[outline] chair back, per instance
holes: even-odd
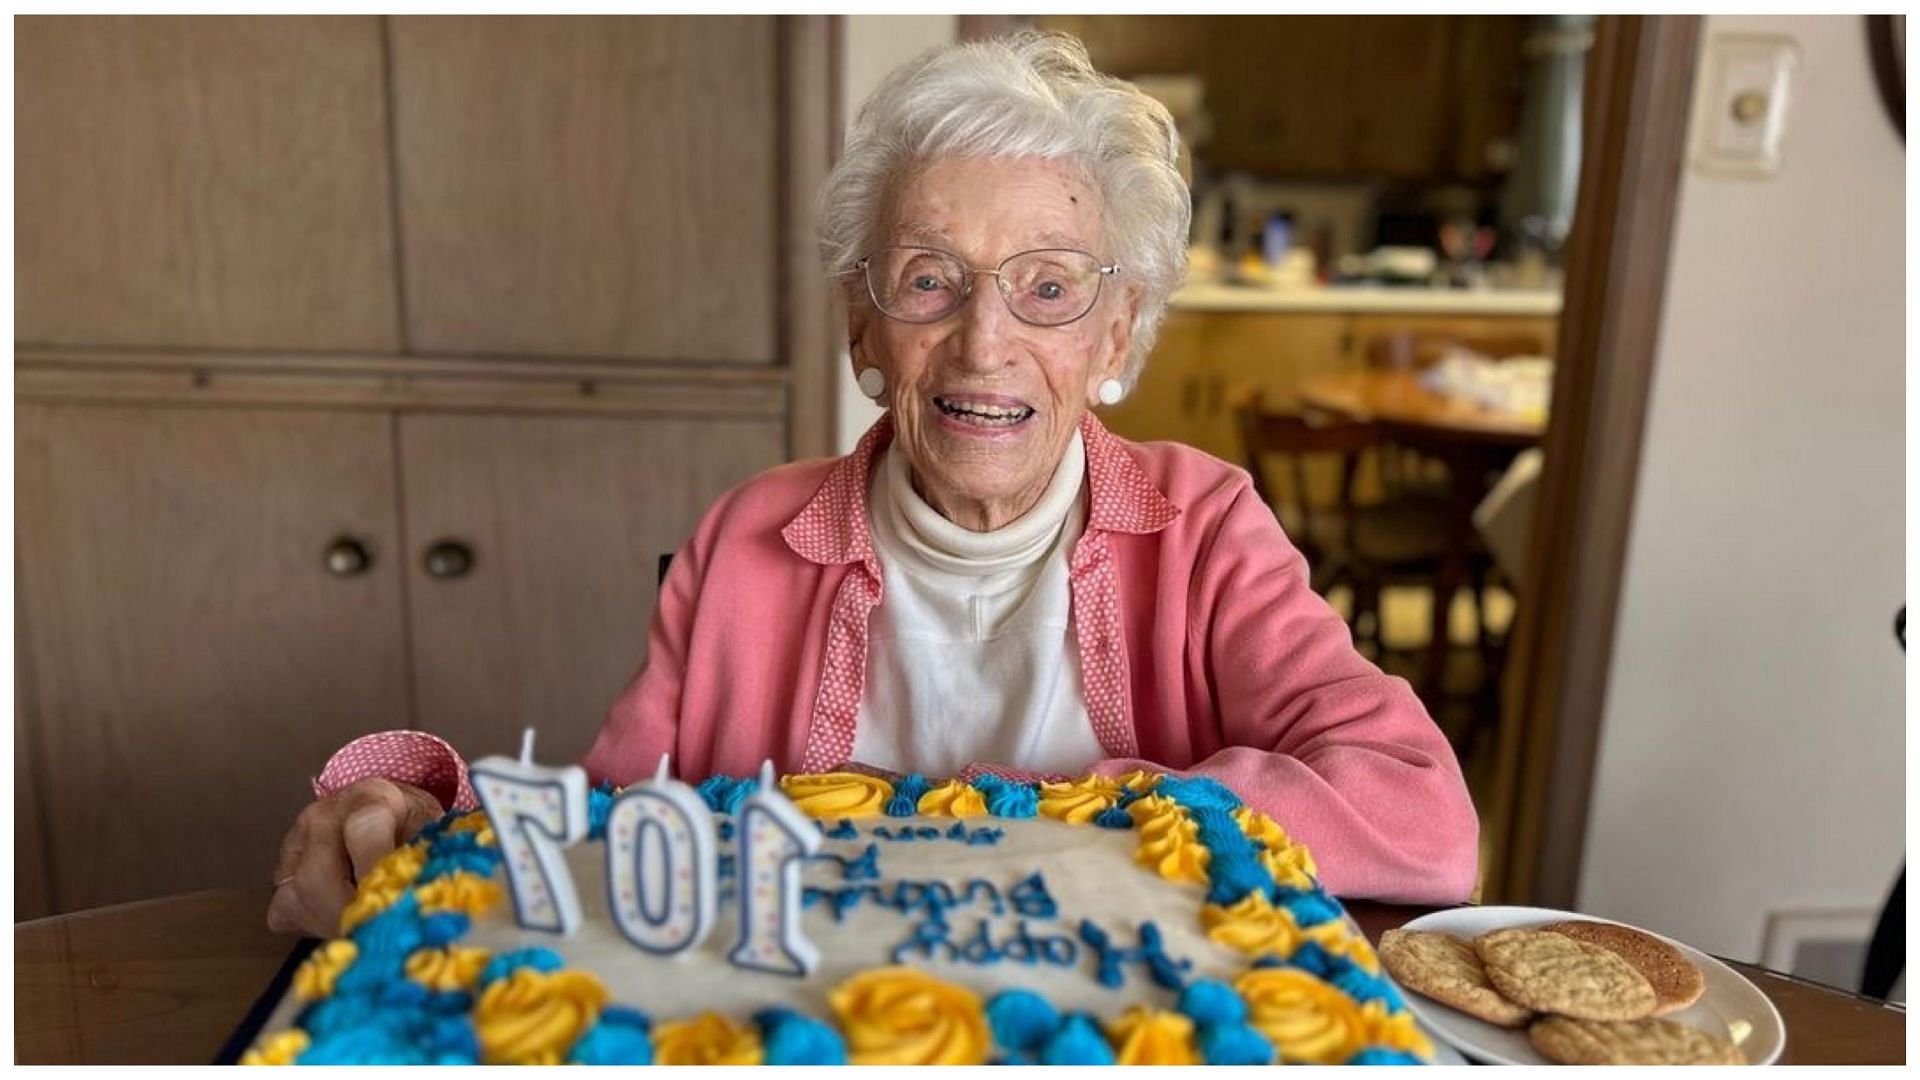
[[[1234,413],[1245,455],[1244,465],[1250,473],[1257,493],[1274,511],[1293,536],[1298,547],[1318,546],[1307,525],[1315,511],[1334,511],[1340,523],[1340,541],[1343,545],[1351,539],[1354,504],[1353,494],[1361,454],[1378,443],[1379,433],[1373,425],[1310,412],[1269,411],[1257,390],[1241,390],[1234,394]],[[1291,491],[1279,491],[1269,480],[1266,466],[1269,458],[1283,459]],[[1324,482],[1330,473],[1338,478],[1332,486]],[[1312,481],[1321,478],[1319,499]],[[1310,562],[1315,551],[1307,551]]]

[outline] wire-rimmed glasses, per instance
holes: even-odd
[[[1119,265],[1103,265],[1093,254],[1073,249],[1039,249],[1012,254],[993,269],[972,269],[954,254],[935,248],[903,246],[883,248],[855,264],[863,272],[872,301],[887,316],[908,323],[934,323],[958,311],[971,295],[976,275],[994,275],[998,290],[1014,316],[1026,324],[1043,327],[1058,327],[1082,318],[1095,306],[1104,278],[1119,271]]]

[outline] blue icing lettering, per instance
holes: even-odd
[[[1223,785],[1209,778],[1164,776],[1154,789],[1154,793],[1168,798],[1191,810],[1210,808],[1226,811],[1237,809],[1242,805],[1241,800]]]
[[[924,920],[915,926],[908,939],[895,947],[889,955],[891,963],[898,964],[916,951],[923,958],[935,958],[938,948],[945,946],[947,960],[952,961],[957,957],[957,950],[948,939],[949,927],[943,922]]]
[[[858,839],[859,832],[850,819],[843,818],[838,820],[835,826],[830,830],[825,831],[823,835],[830,839],[847,840]]]
[[[484,988],[499,979],[505,978],[521,968],[531,968],[544,974],[559,970],[565,965],[564,959],[556,952],[548,948],[535,946],[519,950],[497,954],[487,964],[480,975],[479,986]]]
[[[1231,1025],[1244,1023],[1248,1015],[1246,1005],[1237,992],[1224,983],[1211,979],[1197,979],[1188,984],[1181,992],[1176,1008],[1199,1025]]]
[[[1361,1051],[1346,1061],[1346,1065],[1373,1066],[1414,1066],[1427,1064],[1423,1060],[1409,1053],[1380,1047],[1373,1047]]]
[[[940,830],[932,826],[919,826],[914,829],[914,834],[920,839],[938,839],[940,836]]]
[[[976,922],[975,934],[960,946],[958,951],[960,959],[978,966],[984,966],[996,963],[1002,958],[1002,953],[995,946],[991,939],[989,926],[985,921]]]
[[[1046,999],[1031,991],[1016,989],[999,993],[986,1005],[985,1014],[996,1045],[1024,1054],[1038,1051],[1061,1022],[1058,1012]]]
[[[646,1015],[635,1010],[619,1007],[609,1007],[603,1011],[598,1021],[572,1048],[568,1061],[580,1065],[650,1065],[653,1059],[650,1032],[651,1024]]]
[[[723,879],[732,877],[735,871],[736,855],[729,853],[719,855],[716,861],[716,877]]]
[[[1047,889],[1044,878],[1039,872],[1035,872],[1015,885],[1009,893],[1008,898],[1016,911],[1021,915],[1038,918],[1054,918],[1057,913],[1057,905]]]
[[[838,1033],[822,1022],[794,1011],[778,1008],[769,1008],[755,1015],[754,1020],[761,1030],[764,1064],[775,1066],[846,1065],[847,1052],[844,1041]]]
[[[1067,1018],[1041,1048],[1038,1058],[1042,1065],[1066,1065],[1109,1066],[1115,1064],[1115,1058],[1111,1047],[1093,1019],[1083,1014],[1073,1014]]]
[[[1206,1064],[1212,1066],[1263,1066],[1273,1063],[1275,1056],[1273,1048],[1267,1039],[1257,1031],[1241,1023],[1201,1026],[1195,1041]]]
[[[984,893],[995,915],[1004,914],[1005,907],[997,887],[985,879],[975,878],[967,881],[961,895],[960,904],[973,904],[977,894]]]
[[[966,836],[966,841],[969,846],[995,845],[1005,836],[1004,830],[993,828],[980,828],[974,830]]]
[[[588,840],[605,840],[606,829],[614,801],[614,797],[610,783],[604,783],[589,790],[588,795]]]
[[[734,826],[732,820],[720,820],[716,826],[716,830],[717,838],[723,842],[732,840],[734,835]]]
[[[930,785],[925,776],[917,772],[909,774],[894,785],[894,793],[885,806],[885,812],[888,816],[902,818],[915,816],[918,812],[917,808],[919,800],[930,790]]]
[[[1079,935],[1096,953],[1096,982],[1115,989],[1124,983],[1123,964],[1138,962],[1146,965],[1151,981],[1167,989],[1179,990],[1184,982],[1184,972],[1192,967],[1191,960],[1175,960],[1166,955],[1162,935],[1154,922],[1142,922],[1139,931],[1141,944],[1133,949],[1122,949],[1113,944],[1107,933],[1091,921],[1083,919],[1079,927]]]
[[[968,833],[968,829],[963,823],[956,821],[951,828],[948,829],[945,835],[947,839],[964,841]]]

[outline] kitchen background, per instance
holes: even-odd
[[[715,495],[772,463],[847,449],[876,414],[853,386],[806,216],[850,110],[892,65],[929,46],[1022,23],[1077,32],[1104,69],[1137,80],[1180,117],[1196,201],[1193,267],[1139,388],[1108,420],[1132,438],[1173,438],[1266,471],[1283,521],[1334,474],[1319,462],[1301,486],[1279,460],[1249,461],[1235,407],[1295,410],[1314,377],[1430,363],[1456,345],[1495,354],[1532,380],[1495,396],[1500,407],[1544,423],[1581,147],[1581,79],[1595,24],[1579,16],[852,16],[834,17],[21,17],[16,20],[15,919],[203,888],[263,884],[279,840],[329,752],[356,733],[398,725],[435,730],[475,754],[513,746],[529,721],[553,760],[579,754],[642,654],[656,568]],[[1855,17],[1712,17],[1701,32],[1703,60],[1722,38],[1785,40],[1800,58],[1783,168],[1770,180],[1685,176],[1589,826],[1580,907],[1783,968],[1834,943],[1855,949],[1902,857],[1901,672],[1884,616],[1900,599],[1903,299],[1901,146],[1876,106]],[[1348,583],[1326,589],[1387,668],[1415,680],[1484,794],[1510,674],[1502,646],[1525,602],[1491,544],[1475,555],[1486,576],[1444,607],[1441,677],[1424,678],[1434,628],[1432,583],[1391,583],[1364,618]],[[1355,495],[1380,501],[1400,464],[1430,482],[1434,466],[1366,453]],[[1432,364],[1471,383],[1483,368]]]

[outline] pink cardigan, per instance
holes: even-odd
[[[1241,470],[1177,443],[1126,443],[1090,416],[1083,422],[1089,490],[1088,522],[1071,556],[1071,600],[1089,718],[1106,756],[1087,768],[1110,775],[1146,766],[1218,778],[1310,847],[1327,888],[1338,895],[1423,903],[1463,901],[1476,884],[1478,824],[1454,754],[1406,682],[1383,674],[1354,650],[1346,625],[1309,587],[1305,564]],[[868,532],[864,495],[873,455],[892,440],[891,421],[883,416],[848,456],[776,467],[720,498],[673,560],[651,624],[646,662],[614,705],[584,763],[592,779],[625,783],[645,778],[668,750],[681,777],[753,773],[766,757],[784,771],[829,769],[847,762],[864,681],[869,612],[881,599],[881,571]],[[314,786],[321,795],[369,774],[419,783],[454,805],[473,805],[464,764],[446,743],[421,733],[388,732],[355,741],[335,756]],[[1027,777],[1015,763],[980,763],[967,771]]]

